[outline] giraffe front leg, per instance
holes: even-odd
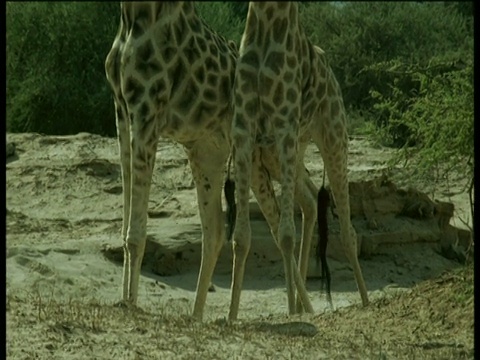
[[[130,258],[130,252],[128,251],[127,240],[126,241],[127,236],[128,224],[130,216],[131,184],[131,156],[130,133],[130,128],[128,118],[126,115],[126,109],[121,105],[121,101],[115,98],[116,125],[117,127],[117,138],[119,149],[121,170],[123,199],[123,211],[122,228],[121,233],[124,250],[123,279],[123,300],[128,301],[129,297],[128,292],[130,280],[130,272],[129,268]]]
[[[216,149],[205,144],[202,144],[187,151],[189,158],[193,176],[195,181],[197,193],[197,199],[202,227],[202,253],[201,262],[197,284],[195,301],[193,311],[193,317],[199,320],[203,318],[205,304],[212,277],[217,261],[220,252],[225,240],[225,236],[224,219],[222,209],[221,196],[225,162],[228,155],[228,149]]]

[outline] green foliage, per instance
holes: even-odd
[[[333,69],[341,84],[346,106],[370,108],[374,103],[370,95],[370,90],[375,89],[380,92],[388,91],[393,80],[391,74],[364,71],[372,65],[394,60],[413,64],[426,65],[432,57],[441,55],[453,61],[453,57],[460,51],[467,51],[473,47],[473,27],[467,28],[464,17],[440,3],[394,2],[347,2],[343,7],[330,3],[312,4],[302,11],[302,18],[305,29],[313,43],[317,44],[327,52]],[[404,85],[407,89],[411,84],[407,81]]]
[[[438,64],[422,69],[410,67],[402,70],[419,83],[419,90],[417,96],[412,96],[394,85],[391,93],[387,97],[375,91],[372,96],[379,102],[373,106],[380,112],[388,115],[388,119],[381,128],[380,133],[387,143],[394,144],[399,141],[417,145],[412,148],[405,147],[400,157],[407,160],[415,154],[416,164],[416,174],[423,177],[434,170],[442,175],[446,175],[452,170],[469,179],[473,178],[474,136],[473,67],[473,52],[470,57],[465,59],[465,63],[457,64],[452,70],[438,73],[438,69],[444,67],[451,67],[453,64]]]
[[[52,134],[69,134],[86,131],[112,136],[115,132],[113,104],[111,100],[111,92],[105,79],[104,60],[116,31],[119,13],[119,3],[99,2],[95,3],[83,2],[8,2],[7,10],[7,130],[12,132],[31,131]]]

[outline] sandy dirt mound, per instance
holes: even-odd
[[[226,325],[221,321],[228,313],[232,244],[225,243],[213,278],[214,288],[207,300],[205,325],[193,323],[188,317],[192,307],[200,259],[201,226],[197,211],[195,188],[185,153],[178,144],[163,140],[159,144],[149,207],[148,241],[139,293],[139,305],[145,311],[129,311],[111,306],[121,298],[122,257],[120,233],[122,210],[121,182],[117,140],[82,133],[74,136],[44,136],[37,134],[7,134],[7,352],[13,358],[116,358],[125,359],[209,357],[214,358],[290,357],[347,358],[361,350],[361,341],[366,342],[371,354],[415,354],[454,354],[469,359],[473,345],[472,332],[468,327],[460,334],[456,322],[438,323],[426,317],[407,317],[393,304],[406,304],[422,294],[423,303],[440,312],[435,302],[428,303],[430,288],[438,292],[445,287],[432,281],[426,284],[420,283],[458,267],[464,259],[464,247],[468,233],[457,219],[468,212],[468,196],[459,190],[463,184],[438,189],[435,202],[425,194],[405,186],[427,191],[425,184],[410,184],[398,169],[392,179],[381,177],[392,150],[373,147],[364,139],[351,139],[349,159],[352,219],[359,236],[360,261],[371,298],[377,304],[363,310],[358,308],[359,298],[351,269],[344,260],[338,239],[338,226],[334,208],[329,216],[330,234],[329,252],[332,276],[332,298],[337,311],[330,312],[320,288],[315,259],[311,263],[307,286],[317,315],[288,319],[281,256],[274,244],[268,228],[252,196],[252,248],[248,260],[238,325]],[[315,184],[321,185],[323,165],[317,150],[312,147],[307,150],[306,162]],[[450,340],[429,340],[423,332],[417,343],[406,338],[412,334],[412,325],[421,323],[442,336],[450,336]],[[382,340],[377,324],[384,322],[396,327],[401,342]],[[459,316],[463,324],[474,320],[470,303]],[[351,338],[353,330],[364,326],[366,337]],[[399,302],[389,300],[391,296],[400,296]],[[29,346],[22,341],[27,335]],[[411,344],[416,350],[406,351]],[[300,230],[300,215],[296,227]],[[411,323],[402,322],[405,316]]]

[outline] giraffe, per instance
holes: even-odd
[[[123,197],[123,216],[122,235],[124,247],[123,284],[123,301],[128,305],[137,305],[140,272],[146,241],[147,207],[159,136],[169,138],[183,145],[189,160],[196,188],[199,211],[202,227],[202,255],[193,310],[194,318],[202,319],[208,290],[218,255],[224,242],[224,227],[221,196],[225,164],[230,152],[230,130],[232,113],[230,95],[233,84],[234,72],[237,50],[234,43],[215,33],[197,14],[193,2],[122,2],[119,29],[105,61],[106,77],[113,91],[122,175]]]
[[[282,252],[285,272],[289,314],[301,311],[305,288],[304,283],[307,271],[309,242],[314,225],[304,223],[299,269],[297,269],[293,253],[295,230],[293,217],[295,196],[304,197],[304,201],[316,217],[316,210],[311,198],[312,189],[303,165],[304,154],[309,141],[313,140],[322,156],[339,217],[341,243],[352,267],[363,305],[368,305],[368,294],[357,256],[357,245],[356,234],[350,220],[349,192],[347,174],[348,139],[346,129],[346,116],[340,87],[329,65],[323,50],[311,44],[299,22],[298,2],[250,2],[236,66],[234,84],[232,95],[234,106],[231,134],[235,154],[234,158],[237,212],[234,233],[234,259],[232,279],[231,318],[236,318],[246,261],[251,241],[248,194],[252,182],[250,175],[256,163],[255,147],[273,143],[277,151],[268,151],[277,155],[277,162],[270,159],[263,163],[279,163],[274,178],[281,179],[281,194],[278,206],[279,216],[275,217],[276,211],[269,212],[273,218],[269,221],[273,226],[278,245]],[[274,207],[272,194],[267,194],[269,206]],[[295,285],[300,300],[295,301]]]

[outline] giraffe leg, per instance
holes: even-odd
[[[278,240],[278,230],[280,218],[280,213],[269,174],[261,162],[256,160],[259,159],[259,152],[262,150],[256,150],[254,153],[254,157],[252,169],[252,189],[264,216],[271,230],[272,235],[278,247],[281,250]],[[308,312],[314,312],[306,292],[305,286],[304,288],[303,297],[300,292],[298,293],[297,306],[297,312],[301,312],[303,310],[302,303],[306,302],[305,309]],[[315,214],[313,214],[313,224],[307,225],[307,229],[312,227],[312,233],[315,222]],[[303,279],[305,278],[300,271],[300,275]],[[315,205],[313,210],[316,211]],[[296,268],[296,264],[294,264],[294,268]]]
[[[295,261],[294,254],[295,233],[294,216],[294,200],[296,179],[297,149],[297,143],[296,130],[290,126],[286,126],[282,129],[277,129],[275,136],[280,163],[281,173],[280,223],[279,223],[278,238],[284,261],[289,313],[294,314],[296,310],[295,299],[295,284],[301,300],[307,312],[313,312],[313,311],[304,282]],[[295,119],[299,117],[292,113],[291,116],[274,120],[285,124],[289,123],[288,119]]]
[[[233,321],[237,319],[240,300],[240,296],[243,284],[244,273],[246,260],[249,252],[251,241],[251,229],[249,215],[249,204],[250,180],[252,164],[251,143],[248,136],[244,134],[237,134],[233,136],[235,151],[235,176],[236,192],[237,214],[235,227],[233,237],[233,266],[231,292],[231,301],[229,313],[229,320]]]
[[[228,153],[228,148],[217,149],[209,144],[201,143],[187,151],[189,158],[193,176],[195,181],[197,193],[197,199],[202,227],[202,253],[200,269],[197,284],[196,295],[193,312],[193,317],[202,321],[208,290],[216,263],[225,238],[225,233],[221,199],[221,195],[223,182],[224,168]]]
[[[155,129],[154,123],[142,123],[143,118],[133,113],[133,119],[137,119],[132,124],[131,157],[131,167],[132,173],[131,180],[132,184],[131,191],[129,225],[126,240],[126,248],[128,255],[126,277],[128,280],[125,284],[128,290],[128,297],[127,301],[132,304],[136,305],[138,294],[139,279],[146,241],[146,233],[148,202],[152,176],[158,140]]]
[[[128,302],[129,277],[129,271],[130,253],[129,253],[126,239],[130,214],[131,186],[131,162],[130,131],[125,109],[121,106],[119,101],[115,101],[116,118],[117,128],[117,133],[119,148],[121,163],[122,185],[123,191],[123,211],[122,234],[122,238],[124,245],[123,287],[123,300]]]
[[[350,216],[349,190],[347,176],[347,159],[348,153],[347,148],[348,140],[345,132],[335,136],[325,135],[323,137],[327,141],[323,141],[321,136],[315,136],[314,140],[321,153],[324,160],[324,164],[336,206],[340,224],[340,235],[343,248],[352,267],[359,292],[364,306],[368,305],[368,295],[367,290],[357,255],[357,240],[356,233],[351,223]]]
[[[311,188],[315,188],[315,187],[305,169],[302,161],[302,168],[297,170],[299,173],[297,180],[295,192],[295,197],[301,208],[302,212],[302,239],[300,244],[299,259],[299,269],[302,279],[306,284],[306,279],[308,270],[310,255],[311,245],[316,219],[317,210],[315,197],[312,195]],[[303,309],[299,294],[297,295],[296,309],[297,313],[301,313]]]

